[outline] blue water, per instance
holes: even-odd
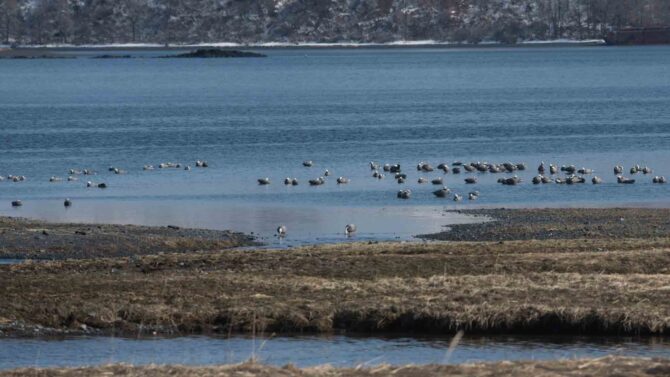
[[[563,338],[465,337],[449,354],[450,338],[355,338],[336,336],[332,337],[308,337],[257,339],[236,337],[228,339],[201,337],[188,337],[164,339],[132,339],[101,337],[75,338],[60,340],[30,339],[0,339],[0,370],[22,367],[58,367],[94,366],[112,363],[126,363],[135,365],[158,364],[215,365],[238,363],[254,358],[261,362],[273,365],[282,366],[290,363],[300,367],[329,364],[342,367],[371,366],[382,364],[402,365],[409,364],[455,364],[477,362],[494,362],[508,360],[552,360],[578,358],[595,358],[610,355],[649,357],[670,357],[670,344],[662,339],[594,338]]]
[[[373,221],[368,235],[383,234],[388,238],[438,230],[452,220],[436,220],[435,210],[484,206],[669,205],[670,186],[651,185],[651,176],[638,176],[636,185],[616,185],[612,165],[650,165],[658,175],[670,175],[670,46],[654,47],[573,47],[457,49],[269,49],[268,58],[260,59],[0,60],[0,174],[27,175],[25,183],[0,182],[0,213],[62,221],[120,222],[229,228],[271,234],[279,223],[286,223],[303,237],[338,237],[347,222],[357,222],[360,228]],[[528,162],[530,170],[520,175],[526,182],[518,187],[501,187],[495,182],[501,175],[482,175],[476,187],[465,186],[462,176],[446,175],[446,184],[462,195],[475,188],[482,194],[476,203],[443,201],[432,197],[433,186],[416,184],[419,175],[431,178],[442,174],[418,174],[414,168],[420,160],[435,164],[455,161]],[[532,186],[529,181],[541,161],[590,167],[606,180],[601,186]],[[369,161],[402,163],[410,176],[406,185],[398,185],[390,176],[380,182],[370,177]],[[193,165],[197,158],[209,161],[209,169],[142,171],[142,165],[170,161]],[[100,174],[74,182],[49,183],[49,176],[67,177],[68,168],[93,168]],[[326,168],[334,174],[323,187],[308,187],[307,180],[322,175]],[[394,193],[403,186],[414,190],[410,201],[397,200]],[[109,183],[107,190],[85,189],[85,180]],[[300,187],[285,187],[281,181],[287,176],[300,178]],[[349,185],[337,186],[333,180],[341,174],[352,179]],[[73,199],[76,208],[66,211],[61,204],[65,196]],[[112,165],[129,171],[127,175],[114,175],[106,171]],[[22,198],[25,207],[12,210],[9,201]],[[274,183],[259,187],[255,179],[268,176]],[[314,168],[302,168],[302,160],[315,160]],[[412,211],[430,214],[407,216]]]

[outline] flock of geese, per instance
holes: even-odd
[[[537,169],[537,175],[530,181],[535,185],[552,184],[563,184],[570,185],[586,183],[588,175],[592,184],[601,184],[605,181],[595,174],[593,169],[571,165],[546,164],[542,161]],[[466,163],[458,161],[451,163],[441,163],[434,167],[429,163],[421,161],[417,164],[416,169],[419,173],[431,173],[437,170],[447,174],[458,175],[462,173],[500,173],[511,174],[527,170],[527,165],[523,163],[503,162],[505,163],[474,162]],[[389,175],[400,184],[406,183],[408,177],[399,164],[384,164],[369,162],[372,179],[381,180]],[[456,202],[464,201],[464,196],[453,192],[444,183],[443,176],[429,179],[420,176],[417,180],[418,184],[430,184],[442,187],[431,193],[438,198],[450,198]],[[80,176],[93,176],[98,174],[92,169],[70,169],[67,178],[52,176],[48,182],[78,181]],[[175,169],[192,170],[191,165],[169,162],[164,162],[157,165],[143,165],[143,171],[151,171],[157,169]],[[634,184],[636,179],[624,176],[624,166],[618,165],[612,168],[618,184]],[[310,186],[323,186],[332,174],[327,168],[321,176],[307,181]],[[646,166],[635,165],[629,169],[630,175],[651,175],[654,170]],[[502,185],[514,186],[523,183],[522,179],[515,175],[511,177],[501,177],[496,181]],[[0,175],[0,181],[20,182],[27,181],[25,176],[10,175],[6,177]],[[396,197],[405,200],[412,198],[412,190],[405,188],[398,191]],[[105,189],[109,186],[104,182],[94,183],[88,179],[85,187]],[[282,182],[288,186],[297,186],[301,183],[296,177],[286,177]],[[358,230],[355,224],[346,224],[345,235],[353,235]],[[468,185],[475,185],[479,182],[477,176],[465,176],[464,183]],[[465,197],[472,202],[480,197],[479,191],[473,189]],[[668,180],[663,176],[653,176],[651,182],[655,184],[665,184]],[[276,230],[278,237],[285,237],[287,233],[286,225],[280,225]],[[335,180],[338,185],[349,184],[351,179],[341,176]],[[269,177],[257,179],[259,185],[265,186],[273,183]],[[197,168],[206,168],[210,166],[207,161],[197,160],[194,165]],[[125,170],[112,166],[107,170],[114,174],[126,174]],[[315,165],[312,160],[302,162],[303,167],[311,168]],[[23,205],[20,199],[11,202],[12,207],[19,207]],[[69,198],[62,203],[66,208],[73,205]]]

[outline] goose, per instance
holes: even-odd
[[[477,182],[477,178],[475,177],[467,177],[469,178],[465,178],[465,180],[464,180],[466,184],[476,184]]]
[[[504,169],[511,173],[512,172],[517,170],[517,166],[516,165],[511,163],[512,162],[504,162],[502,165],[503,168],[504,166]]]
[[[267,178],[261,178],[257,180],[260,186],[261,185],[269,185],[271,183],[270,179],[266,177]]]
[[[433,194],[434,195],[439,198],[445,198],[449,195],[451,194],[451,190],[445,186],[442,189],[434,191]]]
[[[66,207],[70,207],[72,204],[71,200],[68,198],[67,197],[64,201],[64,206]]]
[[[600,177],[596,176],[595,175],[592,179],[592,184],[601,184],[603,181]]]
[[[635,165],[637,166],[631,167],[630,172],[630,174],[636,174],[641,170],[639,165]]]
[[[400,184],[404,184],[405,182],[405,178],[401,177],[397,178],[397,183]]]
[[[400,164],[394,164],[396,165],[391,165],[390,168],[389,172],[393,173],[397,173],[401,171],[401,167]]]
[[[584,168],[584,167],[577,171],[578,173],[584,175],[589,175],[594,173],[593,169]]]
[[[314,164],[314,162],[310,160],[305,160],[307,161],[303,161],[303,163],[302,163],[304,167],[312,167]]]
[[[384,164],[383,169],[383,171],[388,172],[390,172],[391,168],[390,164]],[[379,170],[377,169],[371,169],[374,170]]]
[[[285,177],[284,184],[287,185],[291,185],[292,183],[292,179],[288,177],[286,179]]]
[[[458,194],[455,194],[453,198],[453,201],[458,202],[462,201],[462,196]]]
[[[441,170],[445,173],[445,174],[449,172],[449,167],[447,163],[441,163],[436,167]]]
[[[439,177],[441,178],[436,178],[431,181],[433,183],[431,184],[438,185],[443,185],[443,178]]]
[[[101,183],[96,186],[101,189],[105,189],[107,188],[107,184],[105,183]]]
[[[340,184],[347,184],[351,181],[347,178],[343,177],[340,177],[337,179],[337,183]]]
[[[22,201],[20,200],[16,200],[11,202],[12,207],[19,207],[23,205]]]
[[[407,175],[403,173],[396,173],[394,177],[396,179],[401,179],[399,178],[406,179],[407,179]]]
[[[322,177],[318,177],[320,178],[314,179],[309,180],[309,184],[312,186],[317,186],[322,185],[325,183],[325,179]]]
[[[552,164],[550,164],[549,169],[551,175],[554,175],[558,173],[558,167],[556,165]]]
[[[550,177],[546,176],[542,176],[541,179],[542,177],[542,183],[544,184],[548,184],[553,182],[553,181]]]
[[[577,168],[573,165],[569,165],[569,166],[564,165],[561,167],[561,171],[565,172],[569,174],[573,174],[576,172]]]
[[[538,173],[542,175],[543,174],[545,173],[545,163],[542,161],[540,165],[538,167]]]
[[[397,196],[397,198],[402,199],[409,199],[411,195],[411,190],[407,189],[402,190],[398,191]]]
[[[349,224],[345,226],[345,234],[348,236],[353,234],[356,233],[357,229],[356,225],[354,224]]]
[[[621,184],[633,184],[635,183],[635,179],[626,178],[626,177],[619,175],[617,178],[617,182]]]
[[[287,229],[286,228],[284,225],[280,225],[276,230],[278,237],[282,238],[285,237]]]
[[[90,169],[84,169],[83,172],[84,175],[95,175],[95,171],[94,171]]]
[[[298,186],[299,184],[299,182],[297,178],[293,178],[291,182],[291,185],[294,186]]]
[[[205,161],[197,160],[195,164],[196,167],[199,168],[207,168],[209,166],[207,161]]]
[[[155,170],[155,167],[152,165],[144,165],[143,168],[144,171],[148,171]]]
[[[566,179],[558,177],[558,178],[555,179],[555,183],[558,184],[566,184]]]
[[[185,171],[190,171],[192,169],[190,165],[186,165],[184,168]]]
[[[642,167],[642,173],[646,175],[649,174],[650,174],[654,171],[652,169],[647,166],[646,165],[643,169]]]
[[[58,182],[62,181],[62,178],[53,176],[49,179],[49,182]]]
[[[667,183],[667,181],[666,177],[662,176],[655,176],[652,181],[655,184],[663,184]]]
[[[78,175],[82,174],[82,172],[78,170],[74,169],[69,169],[69,174],[72,175]]]
[[[90,181],[87,181],[87,187],[89,187],[89,188],[94,186],[94,183]]]
[[[472,172],[476,171],[476,167],[470,164],[467,164],[462,166],[462,168],[467,172]],[[455,171],[458,168],[454,168]],[[459,170],[460,172],[460,169]]]
[[[468,199],[471,201],[477,200],[479,196],[479,192],[477,191],[473,191],[475,192],[470,192],[468,195]]]
[[[331,173],[327,168],[324,172],[324,176],[326,176],[326,177],[331,175]]]
[[[378,170],[380,166],[378,166],[380,165],[376,163],[372,161],[371,160],[370,165],[371,170]]]
[[[572,175],[568,177],[567,176],[566,183],[570,185],[572,184],[576,184],[585,183],[586,181],[587,180],[583,177]]]
[[[429,181],[425,178],[421,177],[418,179],[418,183],[420,184],[424,184],[428,182]]]
[[[503,185],[516,185],[520,183],[521,183],[521,179],[516,176],[508,178],[501,178],[497,181]]]
[[[534,177],[533,176],[532,182],[534,185],[538,185],[542,183],[542,177],[544,176],[539,175]]]
[[[623,173],[624,167],[619,165],[618,165],[613,168],[615,176],[616,175],[622,175]]]
[[[68,176],[67,181],[71,182],[72,181],[76,181],[79,179],[76,177],[72,176]]]
[[[452,163],[452,166],[462,166],[463,164],[464,163],[460,161],[456,161]]]
[[[453,167],[452,172],[454,174],[460,174],[461,172],[461,168],[457,166],[458,167]]]
[[[516,166],[516,168],[520,171],[525,171],[527,169],[527,165],[524,163],[518,163]]]

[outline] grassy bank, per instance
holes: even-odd
[[[631,377],[646,376],[670,376],[670,359],[654,359],[615,357],[607,357],[598,359],[584,360],[570,360],[546,362],[506,362],[490,364],[480,364],[445,366],[382,366],[371,368],[339,369],[331,367],[320,367],[301,369],[290,366],[279,368],[250,363],[232,366],[208,367],[158,366],[136,367],[124,365],[107,366],[94,368],[62,369],[22,369],[0,373],[0,377],[29,376],[45,376],[74,377],[96,375],[118,375],[152,377],[171,376],[175,377],[192,376],[213,376],[226,377],[230,376],[327,377],[340,377],[395,376],[401,377],[434,376],[472,376],[476,377],[495,376],[544,377],[563,376],[584,377],[625,376]]]
[[[327,332],[350,331],[370,333],[396,331],[451,333],[461,329],[469,333],[496,333],[666,334],[670,329],[670,234],[646,238],[586,238],[479,242],[350,244],[306,247],[288,250],[229,250],[216,253],[186,253],[32,263],[0,267],[0,330],[5,335],[37,335],[67,333],[117,333],[129,335],[153,332],[171,334],[249,332]],[[646,210],[639,222],[628,217],[628,223],[641,223],[653,210]]]

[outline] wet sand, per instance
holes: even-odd
[[[670,376],[670,360],[664,359],[631,358],[621,357],[606,357],[601,359],[571,360],[544,362],[509,362],[481,364],[443,366],[430,365],[426,366],[382,366],[371,368],[364,367],[345,369],[340,369],[327,366],[303,369],[290,366],[279,368],[250,363],[230,366],[205,367],[163,366],[136,367],[125,365],[117,365],[92,368],[62,369],[20,369],[12,371],[0,372],[0,377],[8,377],[32,375],[49,377],[53,376],[72,377],[96,375],[124,375],[154,377],[165,376],[181,377],[186,376],[226,376],[337,377],[394,376],[404,377],[433,376],[476,376],[480,377],[491,376],[547,377],[560,376],[587,377],[622,376],[634,377],[639,376]]]

